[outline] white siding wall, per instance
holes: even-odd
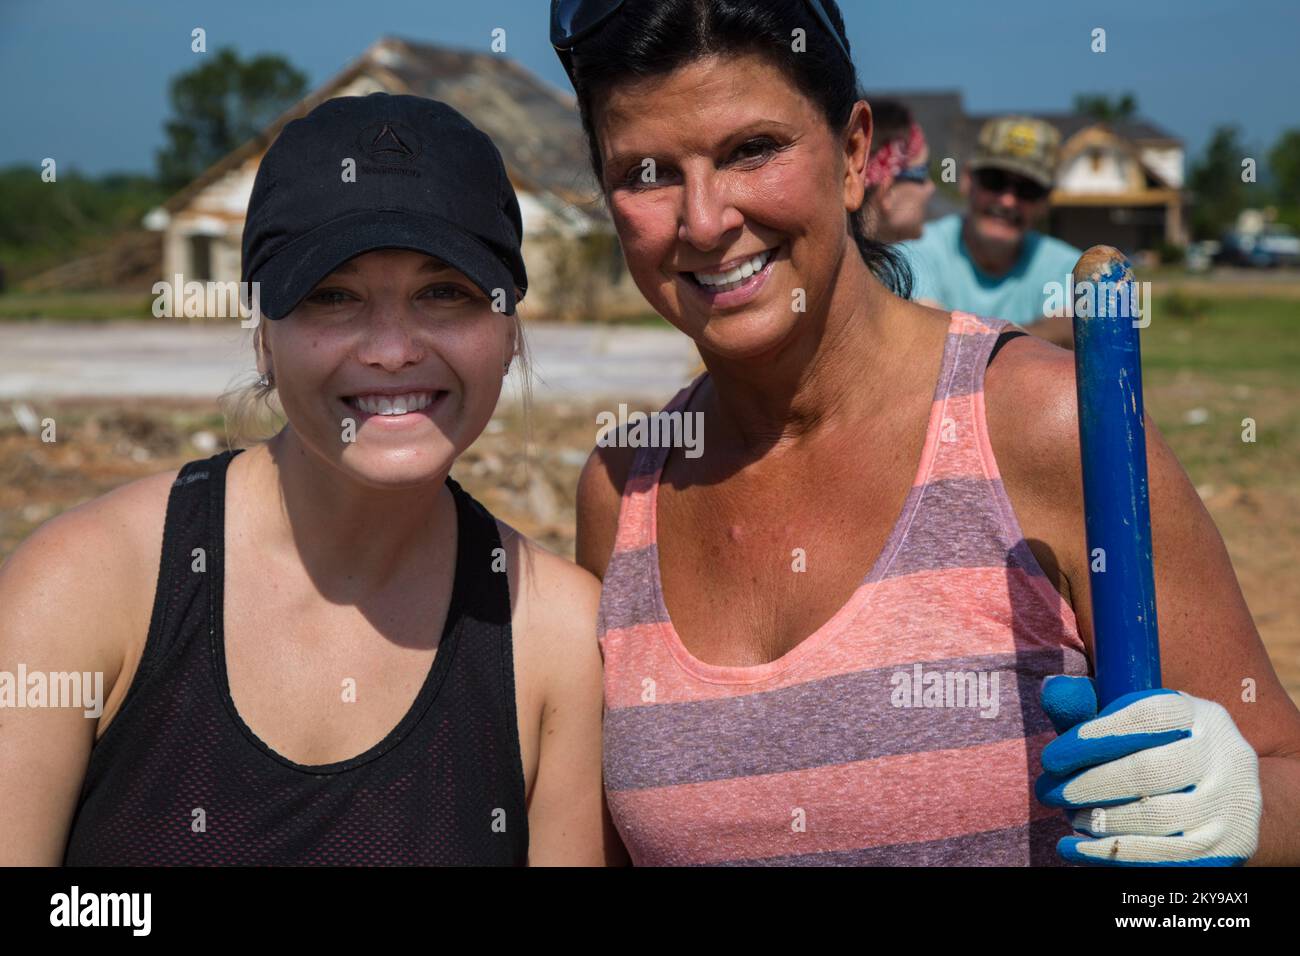
[[[257,166],[255,160],[247,162],[218,179],[195,196],[188,205],[172,216],[164,240],[164,275],[168,278],[179,272],[188,280],[195,269],[191,259],[191,240],[195,235],[211,237],[211,278],[220,281],[238,280],[240,271],[240,248],[244,212],[251,194]]]
[[[1070,193],[1111,193],[1122,192],[1131,188],[1134,160],[1122,151],[1111,147],[1088,147],[1062,167],[1058,174],[1057,188]]]
[[[1164,179],[1169,187],[1182,189],[1184,182],[1184,150],[1178,146],[1168,146],[1164,147],[1140,147],[1140,154],[1144,163]]]

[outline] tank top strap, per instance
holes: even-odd
[[[615,552],[640,550],[653,546],[656,541],[655,507],[657,486],[672,448],[666,446],[640,446],[634,456],[622,494]],[[709,375],[704,372],[677,393],[658,414],[668,414],[687,411],[698,389]]]
[[[980,316],[955,310],[951,317],[948,332],[950,344],[957,347],[945,350],[945,372],[951,372],[949,396],[972,395],[982,391],[984,374],[988,364],[988,360],[1000,334],[1014,325],[1008,320]],[[941,376],[940,387],[949,376]]]
[[[459,762],[478,765],[478,774],[491,781],[475,791],[508,826],[488,841],[517,865],[527,861],[529,834],[521,742],[519,737],[507,555],[494,516],[450,476],[445,480],[456,502],[458,532],[455,582],[447,615],[451,626],[438,654],[447,656],[441,715],[454,715],[457,730],[449,744],[443,742],[449,717],[424,718],[438,692],[435,680],[426,681],[426,692],[412,710],[420,724],[414,735],[429,748],[448,746]]]
[[[495,518],[457,482],[449,476],[446,481],[456,503],[458,527],[457,557],[458,579],[465,587],[453,588],[452,605],[448,611],[449,619],[469,618],[496,629],[494,633],[498,640],[510,641],[510,600],[506,562],[506,555]]]
[[[181,625],[199,611],[211,630],[215,624],[209,612],[208,590],[212,573],[220,573],[224,542],[225,479],[229,463],[242,449],[218,453],[208,459],[189,462],[181,468],[172,484],[167,505],[158,578],[147,640],[126,702],[143,688],[163,660],[196,635]]]
[[[598,640],[603,654],[608,631],[665,619],[666,611],[657,597],[658,591],[648,584],[658,573],[658,556],[656,523],[657,487],[671,448],[663,446],[643,445],[635,452],[622,493],[614,544],[603,580],[597,623]],[[698,389],[708,376],[706,371],[677,393],[661,411],[665,413],[682,412],[688,409]]]
[[[950,320],[939,377],[934,391],[929,434],[918,481],[922,483],[950,479],[994,479],[999,476],[987,440],[983,395],[984,376],[990,354],[1001,331],[1011,324],[1005,320],[979,317],[969,313],[954,311]]]
[[[936,387],[926,448],[914,490],[931,502],[942,501],[948,521],[960,524],[970,534],[978,533],[982,544],[967,543],[967,550],[992,547],[1005,555],[1004,564],[1021,569],[1031,579],[1032,593],[1017,595],[1021,606],[1040,605],[1058,620],[1069,610],[1051,584],[1028,546],[1002,479],[989,434],[984,389],[988,359],[1001,333],[1016,326],[1006,320],[954,311],[951,318],[940,379]],[[904,564],[922,562],[915,552],[925,534],[902,545],[910,553],[901,559]],[[1074,641],[1078,641],[1072,622],[1067,628]]]

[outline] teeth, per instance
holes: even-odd
[[[433,398],[432,393],[420,392],[397,396],[365,395],[352,397],[349,401],[362,411],[368,414],[391,416],[402,415],[422,409],[431,404]]]
[[[691,273],[697,282],[716,291],[727,291],[763,269],[772,256],[774,250],[768,250],[757,255],[724,273],[709,273],[697,272]]]

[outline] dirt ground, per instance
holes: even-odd
[[[1148,406],[1185,465],[1223,535],[1248,602],[1274,664],[1293,698],[1300,702],[1300,578],[1294,569],[1300,535],[1300,491],[1291,473],[1280,474],[1266,448],[1253,464],[1237,455],[1220,462],[1200,418],[1230,423],[1245,410],[1285,405],[1300,417],[1294,394],[1276,394],[1240,385],[1209,386],[1203,378],[1174,377],[1147,390]],[[138,477],[173,468],[226,447],[223,420],[211,402],[139,400],[91,403],[71,401],[42,405],[36,415],[55,419],[57,441],[48,444],[21,429],[11,405],[0,409],[0,560],[8,556],[34,528],[58,513]],[[596,408],[570,404],[535,408],[530,418],[530,452],[526,459],[518,454],[525,430],[521,411],[504,410],[456,466],[453,475],[490,510],[555,551],[572,557],[574,536],[573,488],[596,434]]]
[[[31,436],[20,427],[12,409],[23,403],[0,406],[0,561],[41,523],[65,510],[138,477],[178,468],[184,463],[228,448],[223,418],[212,401],[137,399],[91,403],[75,400],[48,402],[31,411],[37,432]],[[596,436],[596,409],[556,403],[525,418],[518,408],[503,409],[453,469],[453,476],[494,513],[553,550],[572,558],[574,537],[573,488]],[[38,424],[47,418],[54,420],[56,441],[42,442]],[[527,456],[519,454],[526,428],[531,439]]]

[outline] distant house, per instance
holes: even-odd
[[[1056,186],[1050,197],[1048,232],[1080,248],[1104,242],[1130,253],[1154,249],[1163,243],[1186,245],[1188,238],[1184,176],[1185,155],[1183,142],[1147,120],[1106,124],[1080,114],[1027,114],[1051,123],[1061,134]],[[1011,110],[985,114],[966,114],[958,91],[881,91],[868,94],[868,99],[897,99],[908,106],[922,126],[930,146],[932,168],[948,157],[956,159],[958,169],[973,153],[980,127],[990,117],[1023,112]],[[933,219],[965,208],[954,190],[936,190],[928,215]]]
[[[1148,121],[1107,123],[1075,115],[1042,115],[1062,133],[1056,187],[1051,196],[1051,232],[1080,248],[1104,242],[1129,253],[1154,249],[1163,243],[1185,245],[1189,241],[1184,186],[1184,143]]]
[[[596,318],[650,310],[626,271],[614,231],[590,173],[584,136],[573,98],[548,85],[515,62],[499,55],[433,46],[387,36],[372,44],[359,58],[280,117],[260,135],[221,159],[145,218],[145,226],[163,232],[162,276],[168,279],[178,273],[190,280],[238,281],[244,216],[260,160],[282,127],[330,98],[380,92],[413,94],[440,100],[457,109],[495,141],[519,198],[524,229],[524,253],[531,285],[524,301],[525,314]]]

